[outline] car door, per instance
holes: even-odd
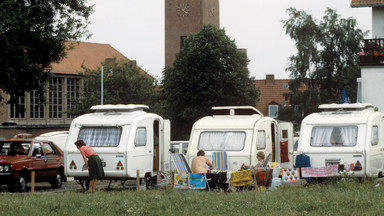
[[[46,173],[45,173],[47,177],[53,177],[56,175],[57,171],[60,166],[60,160],[58,154],[52,146],[53,145],[49,142],[43,142],[42,145],[45,156],[46,166]]]
[[[38,179],[44,178],[47,176],[45,170],[46,172],[47,166],[47,162],[48,162],[45,157],[43,152],[41,143],[39,142],[35,142],[34,144],[33,142],[32,160],[31,164],[29,168],[32,172],[32,170],[35,171],[35,178]]]

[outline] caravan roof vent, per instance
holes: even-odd
[[[319,105],[318,109],[322,109],[325,111],[358,111],[371,108],[372,109],[375,107],[371,104],[367,103],[352,103],[348,104],[348,103],[341,104],[337,104],[333,103],[334,104],[325,104]]]
[[[142,105],[130,104],[126,105],[122,104],[115,105],[109,104],[107,105],[96,105],[91,107],[91,110],[95,110],[97,112],[124,112],[141,111],[145,109],[149,109],[150,108],[146,105]]]
[[[251,106],[223,106],[219,107],[212,107],[213,116],[214,115],[250,115],[257,114],[263,116],[263,114],[257,109]]]

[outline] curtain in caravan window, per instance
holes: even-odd
[[[259,130],[257,134],[257,148],[258,150],[263,149],[267,148],[266,147],[266,138],[265,131],[263,130]]]
[[[322,146],[339,146],[337,147],[346,146],[355,146],[357,142],[358,129],[357,126],[353,125],[354,126],[319,126],[313,127],[311,137],[311,146],[317,147]]]
[[[333,129],[333,127],[315,127],[312,129],[311,140],[311,146],[331,146],[331,144],[330,140]]]
[[[378,144],[378,138],[379,140],[378,133],[378,126],[373,126],[372,128],[371,141],[371,145],[373,146]]]
[[[355,146],[357,141],[357,133],[358,131],[356,126],[348,126],[344,127],[340,127],[342,142],[343,140],[343,146]]]
[[[114,147],[118,146],[121,134],[122,129],[119,127],[81,127],[79,135],[78,140],[84,140],[85,144],[89,146],[102,147]]]
[[[244,148],[245,138],[245,133],[243,132],[203,132],[200,134],[200,138],[199,142],[198,147],[199,150],[220,151],[239,151],[243,149]]]
[[[146,128],[144,127],[139,127],[141,128],[137,128],[135,139],[135,146],[145,146],[147,141],[146,142],[146,137],[147,133],[146,132]]]

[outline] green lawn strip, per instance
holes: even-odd
[[[351,181],[352,182],[337,182],[326,184],[316,184],[298,187],[281,187],[276,190],[259,192],[252,191],[242,191],[229,193],[192,190],[179,190],[173,189],[138,191],[130,190],[98,191],[92,195],[79,192],[47,193],[0,193],[0,215],[105,215],[193,215],[197,214],[216,215],[290,215],[380,215],[384,206],[384,186],[378,186],[373,182],[360,183]]]

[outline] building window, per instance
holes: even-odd
[[[76,78],[68,78],[67,81],[67,110],[72,109],[74,106],[74,104],[79,97],[80,91],[80,79]],[[73,118],[76,116],[70,115],[68,113],[68,118]]]
[[[25,118],[25,109],[26,111],[25,104],[25,96],[20,96],[17,103],[16,104],[14,103],[10,104],[10,118]]]
[[[268,116],[273,118],[277,118],[278,116],[278,105],[268,105]]]
[[[39,103],[39,95],[38,91],[34,90],[30,92],[30,118],[44,118],[44,105],[40,104]]]
[[[180,39],[181,39],[180,48],[181,50],[183,48],[185,44],[185,40],[187,39],[187,36],[181,36]]]
[[[287,89],[289,87],[288,83],[284,83],[283,86],[284,89]]]
[[[63,78],[57,77],[50,79],[49,92],[49,118],[62,118],[63,104]]]

